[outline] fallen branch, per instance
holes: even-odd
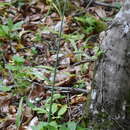
[[[119,9],[119,7],[118,6],[106,3],[93,0],[85,0],[86,7],[87,9],[90,5],[94,4],[99,6],[103,6],[113,8],[115,8]]]
[[[65,87],[54,87],[55,88],[53,89],[57,91],[61,91],[64,92],[62,91],[69,93],[67,92],[72,93],[81,93],[88,94],[88,91],[84,89],[79,88]],[[53,87],[51,86],[44,86],[45,89],[52,89]]]
[[[86,59],[84,60],[83,60],[74,64],[73,66],[77,66],[88,62],[95,62],[97,60],[91,59]]]
[[[96,1],[95,0],[93,4],[97,5],[102,6],[113,8],[115,8],[119,9],[119,7],[115,5],[105,3]]]

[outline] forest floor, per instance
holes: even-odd
[[[27,0],[0,0],[0,130],[87,130],[86,126],[80,123],[84,114],[83,109],[84,103],[87,103],[87,95],[91,90],[92,86],[91,85],[93,77],[94,67],[95,62],[102,53],[99,46],[100,41],[99,34],[106,29],[110,25],[115,14],[119,11],[121,5],[121,1],[107,0],[97,0],[99,3],[86,4],[83,0]]]

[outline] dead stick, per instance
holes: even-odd
[[[54,87],[54,90],[61,91],[67,91],[68,92],[69,91],[71,93],[81,93],[88,94],[88,91],[84,89],[79,88],[65,87]],[[52,89],[52,86],[44,86],[45,89]]]
[[[105,3],[96,1],[94,1],[95,6],[96,5],[108,7],[112,8],[116,8],[119,9],[119,7],[118,6]]]
[[[87,9],[91,4],[100,5],[98,6],[103,6],[112,8],[116,8],[119,9],[119,7],[118,6],[106,3],[93,0],[85,0],[85,2],[87,6]]]
[[[91,59],[87,59],[83,60],[74,64],[73,65],[73,66],[77,66],[88,62],[95,62],[97,60]]]

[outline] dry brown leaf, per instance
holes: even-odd
[[[9,108],[9,113],[11,114],[15,114],[17,112],[16,107],[17,106],[10,105]]]
[[[61,69],[62,67],[62,69],[70,65],[70,58],[68,57],[64,57],[66,58],[61,59],[59,64],[60,64],[59,68]]]
[[[71,104],[77,104],[83,102],[85,102],[87,100],[86,96],[79,95],[75,95],[77,96],[72,97],[71,102]]]
[[[41,14],[35,14],[31,16],[30,17],[31,22],[32,21],[36,21],[41,19]]]
[[[49,26],[53,24],[53,21],[49,15],[48,17],[44,18],[41,20],[43,23],[44,24],[48,26]]]
[[[33,100],[37,98],[45,98],[46,96],[45,90],[43,86],[37,85],[35,85],[30,92],[29,97],[30,100]]]
[[[32,130],[32,126],[34,126],[38,125],[38,117],[34,117],[30,122],[27,128],[25,129],[28,130]]]
[[[11,116],[13,115],[8,115],[5,120],[4,122],[0,123],[0,129],[3,130],[7,130],[5,129],[12,125],[15,124],[16,116],[15,115]],[[16,127],[15,126],[15,128],[16,128]],[[9,130],[9,129],[8,128],[8,130]]]
[[[106,17],[106,13],[105,10],[102,9],[102,7],[95,7],[95,11],[97,15],[101,18],[102,18]]]
[[[29,24],[31,23],[27,24],[24,24],[23,26],[24,30],[29,30],[36,31],[37,30],[37,26],[33,24]]]
[[[74,83],[76,76],[74,75],[70,76],[69,76],[65,79],[57,83],[55,83],[55,86],[64,86],[62,87],[67,86],[71,86],[73,83],[74,85]]]
[[[44,10],[45,13],[47,10],[45,10],[45,6],[46,7],[44,3],[39,1],[36,6],[38,8],[42,11],[41,12],[42,14]]]
[[[23,122],[25,122],[21,125],[25,126],[29,123],[32,118],[33,117],[31,108],[30,108],[26,106],[25,107],[22,115],[23,117]]]
[[[55,86],[69,86],[73,84],[76,78],[75,72],[76,71],[72,68],[68,69],[65,69],[61,71],[60,71],[57,73],[55,83],[56,81]],[[51,77],[50,76],[50,81],[53,81],[53,73]]]
[[[9,105],[12,99],[12,95],[8,93],[0,92],[0,112],[3,113],[8,113],[9,111]]]

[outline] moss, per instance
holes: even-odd
[[[99,33],[107,28],[107,25],[102,21],[98,19],[97,19],[93,16],[89,14],[85,14],[87,15],[76,17],[75,16],[75,20],[80,23],[82,29],[81,29],[84,33],[89,34],[95,33]]]

